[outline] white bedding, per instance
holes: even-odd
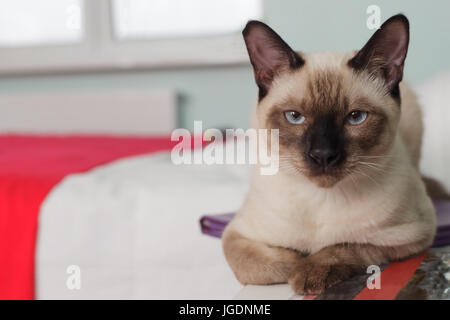
[[[242,287],[235,279],[222,254],[220,240],[200,234],[199,219],[200,215],[237,211],[248,188],[248,167],[242,166],[172,165],[169,152],[124,159],[95,169],[87,173],[70,175],[54,188],[43,204],[40,215],[37,254],[37,299],[91,299],[95,298],[114,299],[231,299]],[[65,284],[69,276],[65,271],[69,265],[78,265],[81,270],[81,290],[69,290]]]

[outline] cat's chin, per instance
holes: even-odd
[[[308,178],[319,187],[322,188],[331,188],[337,184],[340,180],[335,177],[329,176],[322,176],[318,177]]]
[[[309,176],[308,177],[309,180],[316,185],[321,188],[331,188],[341,181],[344,177],[339,173],[333,173],[335,174],[327,173],[323,173],[321,174],[317,174]]]

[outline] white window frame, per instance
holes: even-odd
[[[196,37],[162,40],[132,40],[118,41],[114,39],[112,23],[112,3],[108,0],[84,0],[83,13],[84,40],[80,43],[74,44],[33,46],[28,47],[0,48],[0,74],[35,73],[46,72],[71,71],[75,72],[88,71],[141,69],[148,68],[166,68],[244,64],[249,63],[241,33],[203,37]]]

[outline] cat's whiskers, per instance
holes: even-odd
[[[376,171],[380,174],[387,174],[399,176],[405,176],[406,172],[408,171],[402,168],[397,165],[383,165],[375,163],[360,161],[356,163],[361,167],[372,169]]]
[[[357,158],[374,159],[389,158],[393,158],[393,155],[387,155],[373,156],[369,156],[357,155],[353,157]]]
[[[295,174],[303,174],[305,173],[304,168],[301,168],[292,164],[290,161],[282,161],[284,160],[288,160],[291,158],[287,157],[280,157],[279,168],[279,169],[284,171],[288,173]]]
[[[361,169],[357,169],[356,172],[360,174],[362,176],[367,178],[378,187],[378,191],[379,190],[385,194],[387,194],[387,193],[383,187],[383,185],[378,181],[377,181],[376,177],[374,177],[367,172],[362,171]]]

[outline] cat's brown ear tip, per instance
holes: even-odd
[[[242,34],[245,38],[249,33],[250,31],[256,23],[256,20],[249,20],[245,26],[242,32]]]
[[[267,28],[269,27],[264,23],[260,21],[256,20],[249,20],[244,28],[242,32],[243,36],[246,37],[250,32],[250,31],[256,27],[260,27]]]
[[[403,14],[400,13],[391,17],[387,20],[384,23],[382,27],[393,23],[397,24],[398,23],[404,26],[407,31],[409,31],[409,21],[407,17]]]
[[[395,20],[404,22],[405,23],[409,23],[409,21],[407,17],[404,14],[400,13],[398,14],[397,14],[388,19],[387,21],[391,20]]]

